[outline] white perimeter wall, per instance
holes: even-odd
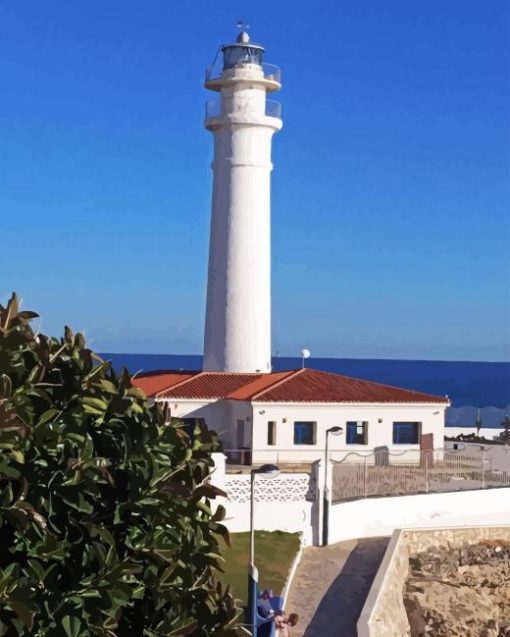
[[[422,434],[432,433],[434,437],[434,447],[440,448],[444,446],[444,430],[445,404],[433,405],[326,405],[322,404],[308,405],[291,404],[283,405],[253,403],[254,437],[253,445],[254,455],[254,462],[285,461],[289,462],[313,461],[324,457],[325,443],[325,433],[328,428],[339,425],[345,430],[339,435],[329,435],[328,447],[331,452],[330,457],[335,460],[345,456],[339,450],[367,452],[378,446],[387,446],[392,451],[403,451],[407,449],[419,449],[419,445],[393,445],[393,421],[409,421],[422,423]],[[316,421],[316,445],[294,445],[294,421]],[[368,421],[368,445],[346,445],[346,425],[347,421]],[[267,421],[276,421],[276,446],[267,445]]]
[[[329,534],[329,543],[367,537],[390,536],[396,528],[429,528],[510,524],[510,487],[479,490],[363,499],[330,505]],[[312,469],[312,476],[305,474],[282,474],[277,478],[266,481],[262,478],[257,478],[255,492],[255,528],[259,530],[296,532],[303,533],[303,545],[320,544],[322,521],[323,469],[316,462]],[[217,498],[216,503],[225,506],[227,514],[224,523],[232,532],[250,531],[250,474],[225,474],[225,455],[213,454],[216,469],[211,482],[228,493],[228,498]]]
[[[313,533],[311,516],[312,502],[301,502],[256,502],[254,527],[258,530],[273,531],[283,531],[291,533],[302,533],[304,547],[313,544]],[[223,502],[227,510],[227,517],[222,523],[232,532],[246,532],[250,530],[249,517],[249,503]]]
[[[258,530],[296,532],[302,534],[303,545],[310,545],[317,540],[318,528],[313,528],[317,521],[317,481],[307,473],[282,473],[278,477],[268,480],[260,477],[256,477],[255,488],[254,528]],[[225,474],[225,455],[214,453],[215,471],[212,477],[212,483],[227,493],[228,498],[218,497],[215,504],[222,504],[226,510],[226,519],[222,522],[232,532],[245,532],[250,530],[250,474]]]
[[[388,536],[397,528],[435,528],[442,527],[510,524],[510,488],[500,488],[439,494],[431,494],[376,498],[371,498],[349,502],[334,504],[330,506],[329,542],[333,543],[351,539],[367,537]]]

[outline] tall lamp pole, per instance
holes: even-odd
[[[324,547],[328,544],[329,526],[329,500],[328,477],[328,436],[330,432],[336,435],[340,434],[343,430],[343,428],[339,426],[333,426],[326,430],[325,439],[325,470],[324,474],[325,478],[323,504],[323,532],[322,543]]]
[[[508,445],[510,441],[510,419],[508,414],[509,413],[505,414],[505,419],[501,422],[501,426],[505,429],[504,430],[500,435],[500,438],[504,441],[506,445]]]
[[[275,478],[279,475],[280,471],[278,466],[273,464],[267,464],[251,471],[250,500],[250,551],[248,581],[248,615],[247,620],[252,630],[252,637],[257,637],[257,618],[256,607],[258,576],[258,572],[254,562],[255,556],[255,545],[254,538],[255,534],[254,521],[254,496],[255,476],[259,475],[267,479]]]
[[[480,435],[480,431],[482,424],[482,422],[480,408],[478,408],[477,413],[477,417],[475,421],[476,428],[478,438]]]

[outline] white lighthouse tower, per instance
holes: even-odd
[[[279,103],[266,99],[266,93],[281,89],[279,68],[262,63],[264,48],[251,42],[246,31],[241,31],[235,44],[223,46],[223,70],[216,77],[211,69],[206,76],[205,87],[220,93],[220,100],[206,103],[205,127],[214,134],[213,190],[204,351],[204,371],[270,373],[271,367],[270,216],[271,143],[273,134],[282,127]]]

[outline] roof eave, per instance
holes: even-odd
[[[416,401],[336,401],[281,401],[257,400],[252,400],[251,402],[255,404],[266,405],[281,405],[285,406],[304,405],[316,406],[314,405],[331,406],[344,406],[351,405],[373,407],[382,406],[405,406],[422,407],[426,406],[435,407],[446,407],[451,406],[451,402],[439,401],[435,402],[431,401],[424,401],[420,402]]]

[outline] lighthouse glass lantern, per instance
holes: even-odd
[[[250,64],[262,66],[263,58],[264,48],[258,45],[251,43],[248,34],[243,31],[239,35],[235,44],[224,46],[222,50],[223,54],[223,70],[231,69]]]

